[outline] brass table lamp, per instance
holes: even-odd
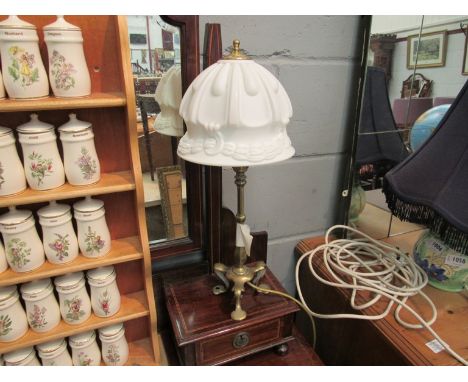
[[[218,263],[213,268],[228,290],[231,284],[235,299],[235,308],[231,315],[233,320],[244,320],[248,314],[242,309],[241,300],[247,282],[258,283],[265,272],[265,262],[258,262],[250,267],[246,265],[250,250],[251,239],[249,227],[245,224],[246,218],[244,210],[244,191],[247,167],[274,163],[291,158],[295,153],[286,131],[286,127],[292,115],[292,108],[288,95],[278,80],[267,70],[246,56],[240,49],[240,41],[234,40],[231,53],[203,71],[193,82],[187,90],[181,102],[180,113],[187,126],[187,131],[180,141],[177,153],[183,159],[192,162],[212,166],[226,166],[234,168],[237,191],[237,224],[235,258],[235,264],[228,266]],[[215,293],[222,293],[224,288],[216,288]]]

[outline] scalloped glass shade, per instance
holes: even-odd
[[[288,95],[278,80],[265,68],[251,60],[220,60],[205,70],[195,79],[186,92],[181,102],[180,113],[187,126],[187,131],[180,141],[177,152],[180,157],[191,162],[215,166],[251,166],[272,163],[288,159],[294,155],[294,149],[285,129],[292,115],[292,108]]]
[[[155,130],[161,134],[172,136],[183,136],[183,121],[178,112],[180,105],[182,96],[181,65],[174,65],[166,72],[160,81],[156,89],[155,98],[159,105],[161,110],[156,119],[154,125]]]

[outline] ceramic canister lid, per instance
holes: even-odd
[[[104,206],[104,202],[103,201],[98,199],[94,199],[89,196],[86,196],[86,198],[73,204],[73,209],[79,212],[91,212],[96,211],[100,209]]]
[[[105,339],[114,337],[124,331],[124,327],[123,323],[120,323],[112,325],[99,329],[99,335]]]
[[[55,201],[51,201],[47,206],[43,207],[37,211],[37,214],[42,218],[56,218],[62,216],[66,214],[70,211],[70,206],[65,204],[60,204]]]
[[[59,127],[58,128],[59,132],[62,133],[74,133],[81,132],[88,129],[92,127],[92,124],[89,122],[81,121],[76,118],[76,114],[72,113],[69,116],[70,120],[64,124]]]
[[[63,290],[66,290],[73,289],[83,280],[84,276],[83,271],[78,272],[65,274],[65,275],[57,277],[54,280],[55,285]]]
[[[85,332],[69,337],[69,342],[70,346],[78,348],[86,346],[94,340],[96,335],[94,331],[94,330]]]
[[[8,286],[0,288],[0,304],[4,303],[9,299],[15,296],[16,293],[17,295],[17,289],[16,285],[10,285],[12,286]]]
[[[36,345],[37,350],[40,352],[41,359],[44,355],[48,356],[47,355],[54,352],[60,348],[65,343],[65,339],[64,338],[60,338],[60,339],[55,340],[40,344]]]
[[[43,30],[46,31],[54,31],[52,30],[59,31],[69,30],[74,31],[82,31],[79,27],[72,24],[66,21],[62,15],[58,15],[60,16],[57,16],[57,20],[52,23],[45,26],[44,26]]]
[[[9,363],[12,364],[16,364],[20,363],[25,360],[28,356],[30,356],[33,351],[34,353],[34,349],[31,345],[31,347],[24,348],[13,351],[9,353],[5,353],[4,356],[4,360]]]
[[[39,134],[48,132],[54,130],[54,125],[43,122],[38,119],[38,115],[34,113],[30,115],[30,121],[17,127],[18,132],[22,134]]]
[[[41,295],[49,294],[52,288],[51,279],[47,277],[46,279],[36,280],[23,284],[20,289],[22,294],[23,299],[28,300],[42,297]]]
[[[2,137],[6,135],[10,135],[14,133],[13,132],[12,129],[6,127],[0,126],[0,137]]]
[[[35,25],[32,24],[25,21],[21,19],[17,16],[15,15],[11,15],[13,16],[10,16],[6,19],[0,22],[0,29],[36,29]]]
[[[10,207],[10,211],[0,216],[0,225],[7,226],[11,226],[20,224],[25,222],[33,218],[32,213],[31,211],[27,210],[18,210],[14,207]]]
[[[89,282],[97,286],[101,284],[106,284],[109,282],[114,280],[116,275],[115,270],[113,266],[104,266],[106,267],[101,267],[90,270],[87,273],[87,277]]]

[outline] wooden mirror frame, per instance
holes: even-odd
[[[151,247],[151,256],[153,260],[163,260],[175,256],[187,254],[194,252],[205,252],[205,242],[209,243],[211,242],[205,221],[210,221],[209,217],[204,217],[203,211],[206,210],[210,213],[216,213],[215,209],[208,206],[204,205],[204,194],[220,194],[220,184],[204,181],[203,177],[204,167],[190,162],[185,162],[186,172],[187,196],[188,228],[188,236],[180,239],[172,240],[163,243],[157,244]],[[160,16],[163,21],[180,29],[181,55],[182,89],[183,95],[200,71],[199,25],[199,16],[168,16]],[[209,256],[205,253],[204,257],[207,261]],[[209,197],[207,201],[209,204]]]

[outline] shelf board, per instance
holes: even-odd
[[[0,354],[35,345],[61,338],[67,337],[90,330],[95,330],[107,326],[147,316],[149,315],[149,311],[146,300],[146,295],[143,290],[138,292],[121,296],[121,307],[118,313],[111,317],[105,318],[96,317],[93,313],[87,321],[79,325],[69,325],[62,320],[54,329],[45,333],[37,333],[29,329],[27,333],[22,337],[15,341],[7,343],[0,343]]]
[[[128,343],[129,349],[129,358],[125,366],[155,366],[157,365],[154,359],[152,347],[150,338],[146,338],[135,341]]]
[[[55,189],[40,191],[29,188],[22,192],[17,194],[6,196],[0,196],[0,207],[4,207],[21,205],[44,202],[52,200],[60,200],[80,197],[113,193],[135,190],[135,181],[131,171],[122,171],[111,173],[103,173],[99,182],[91,185],[83,186],[73,186],[67,183]]]
[[[0,287],[28,282],[34,280],[57,276],[62,274],[86,270],[109,265],[137,260],[143,258],[143,254],[138,235],[130,237],[114,240],[112,240],[112,247],[110,252],[106,255],[100,258],[93,259],[84,257],[80,254],[76,259],[69,263],[60,265],[51,263],[46,261],[42,266],[37,269],[30,272],[20,273],[14,272],[9,268],[0,274]]]
[[[51,110],[94,108],[120,107],[126,105],[126,96],[122,93],[97,93],[97,92],[85,97],[67,98],[57,98],[53,96],[35,99],[8,99],[0,100],[0,112],[19,112],[28,111]]]

